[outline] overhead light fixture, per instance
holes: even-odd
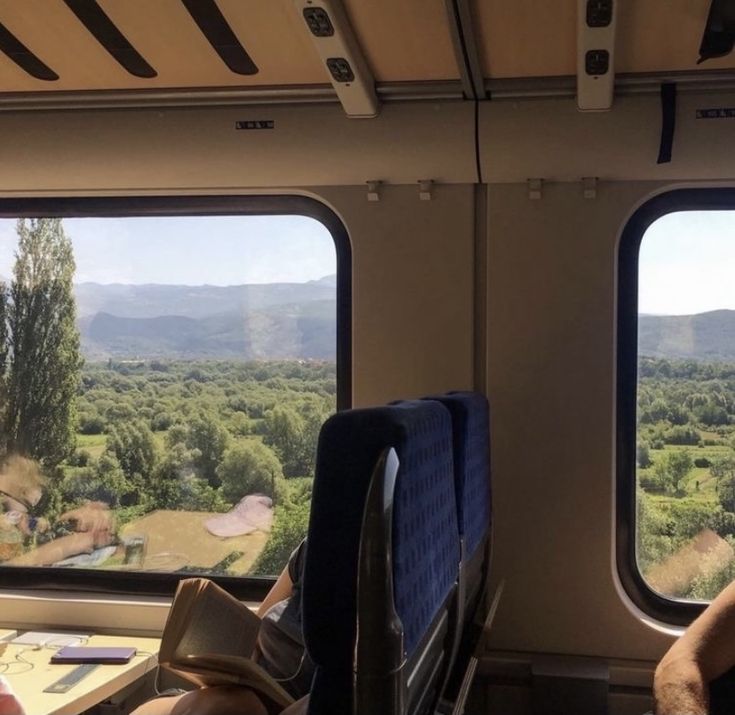
[[[348,118],[374,118],[379,112],[379,104],[375,90],[373,77],[351,27],[343,6],[341,0],[293,0],[324,65],[327,74]]]
[[[614,67],[615,32],[616,24],[616,0],[578,0],[577,25],[577,100],[578,108],[583,111],[602,111],[612,108],[615,76]]]

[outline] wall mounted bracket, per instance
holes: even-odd
[[[597,177],[582,177],[581,182],[583,195],[585,199],[597,199],[597,187],[598,181]]]
[[[382,183],[380,180],[371,180],[366,182],[367,190],[367,200],[370,202],[376,202],[380,201],[380,191]]]
[[[528,192],[528,198],[531,200],[539,200],[542,198],[543,186],[543,179],[539,178],[529,178],[527,182]]]

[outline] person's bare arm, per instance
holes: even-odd
[[[24,566],[46,566],[82,553],[91,553],[94,549],[109,545],[114,539],[114,515],[103,502],[87,502],[86,504],[62,514],[58,519],[73,524],[75,532],[52,540],[6,562],[7,565]]]
[[[288,565],[282,571],[277,580],[264,599],[261,603],[257,611],[257,615],[262,618],[269,609],[275,604],[291,596],[293,588],[293,583],[288,571]]]
[[[735,665],[735,581],[718,595],[709,606],[691,625],[685,633],[667,652],[657,667],[654,680],[655,715],[707,715],[709,704],[709,683]]]
[[[59,521],[72,523],[76,532],[87,532],[92,534],[95,546],[99,547],[108,545],[113,539],[115,524],[114,516],[107,504],[102,502],[90,501],[81,506],[60,515]]]
[[[72,556],[84,553],[91,553],[95,547],[94,535],[90,532],[78,532],[61,537],[30,550],[26,553],[6,561],[5,565],[20,566],[47,566]]]

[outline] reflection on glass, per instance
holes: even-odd
[[[334,243],[320,223],[303,217],[237,217],[134,219],[52,219],[0,220],[0,563],[6,566],[45,566],[240,575],[277,574],[306,531],[317,434],[323,421],[335,409],[336,289]]]

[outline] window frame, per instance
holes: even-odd
[[[351,245],[345,225],[332,209],[316,199],[299,195],[202,195],[39,197],[0,198],[0,218],[56,217],[61,218],[100,218],[301,215],[317,220],[329,231],[334,242],[336,259],[336,409],[341,410],[349,408],[352,402],[352,270]],[[17,567],[0,565],[4,584],[0,590],[55,590],[68,592],[128,596],[172,596],[182,575],[178,574],[114,571],[99,571],[92,569],[62,569],[51,567]],[[212,575],[211,579],[237,597],[246,600],[262,600],[274,582],[275,577],[228,577]]]
[[[624,226],[618,246],[616,392],[616,510],[615,523],[617,572],[624,590],[635,605],[645,613],[659,621],[674,625],[687,625],[703,611],[707,603],[698,601],[668,598],[654,591],[646,582],[638,567],[636,553],[637,513],[636,499],[637,388],[638,378],[638,308],[639,252],[643,237],[650,226],[657,220],[667,214],[689,211],[735,210],[735,188],[684,188],[670,190],[655,196],[637,208]]]

